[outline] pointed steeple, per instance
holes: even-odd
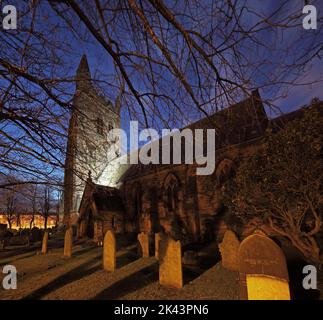
[[[84,53],[77,69],[76,75],[77,81],[77,89],[81,90],[85,90],[90,88],[91,86],[91,75],[89,67],[87,58],[85,54]]]

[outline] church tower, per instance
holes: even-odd
[[[119,154],[119,141],[108,139],[108,133],[111,129],[120,127],[119,103],[116,108],[112,103],[99,94],[93,85],[87,58],[83,55],[76,73],[76,91],[73,100],[73,107],[69,125],[64,177],[64,219],[63,223],[75,223],[77,219],[79,207],[87,178],[90,174],[93,182],[97,182],[108,162],[116,158]]]

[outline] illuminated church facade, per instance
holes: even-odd
[[[196,175],[197,164],[119,164],[119,141],[107,141],[107,132],[112,128],[120,127],[120,108],[118,102],[114,105],[97,94],[90,81],[91,76],[86,58],[83,57],[77,72],[78,80],[74,103],[75,107],[71,117],[65,170],[65,186],[64,209],[65,216],[72,216],[72,223],[77,226],[77,238],[89,238],[96,242],[102,240],[106,230],[112,230],[117,233],[135,233],[144,232],[151,234],[158,232],[162,229],[184,243],[212,240],[217,235],[224,232],[226,226],[222,217],[225,209],[221,199],[221,189],[224,183],[233,173],[240,159],[256,153],[261,149],[264,133],[267,128],[273,126],[279,127],[287,121],[299,116],[301,112],[297,111],[273,120],[268,119],[258,91],[253,91],[249,98],[187,126],[191,130],[216,128],[217,136],[215,143],[215,169],[212,175]],[[182,152],[185,152],[184,144],[182,140]],[[109,145],[109,152],[103,148]]]

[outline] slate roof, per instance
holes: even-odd
[[[242,101],[227,108],[217,112],[207,118],[202,119],[190,124],[183,129],[187,128],[192,130],[199,129],[209,129],[214,128],[216,132],[215,150],[219,149],[223,147],[242,143],[262,136],[268,125],[269,120],[268,119],[261,100],[258,90],[252,92],[250,97]],[[173,164],[169,165],[155,164],[144,165],[140,163],[131,165],[129,167],[120,178],[118,182],[122,182],[140,175],[156,170],[161,166],[173,166]],[[184,159],[185,149],[185,142],[182,138],[182,145],[181,149],[182,153],[182,159]],[[159,151],[160,159],[159,163],[161,163],[162,151],[162,144],[159,142],[160,153]],[[206,153],[206,139],[204,139],[204,150]],[[171,143],[171,148],[174,146]]]
[[[250,97],[242,101],[227,108],[217,112],[207,118],[202,119],[190,124],[184,128],[195,129],[206,129],[215,128],[217,132],[215,146],[215,150],[228,146],[236,145],[259,138],[263,136],[267,128],[271,128],[276,132],[283,128],[285,124],[291,121],[302,117],[306,108],[304,107],[292,112],[280,116],[270,121],[267,116],[259,94],[258,90],[254,90]],[[114,162],[114,167],[107,165],[106,172],[111,171],[115,172],[113,179],[115,185],[148,173],[155,172],[162,166],[166,167],[175,165],[171,164],[155,164],[144,165],[140,163],[131,165],[127,164],[120,164],[116,173],[115,168],[116,166]],[[185,143],[182,138],[182,159],[184,159]],[[160,163],[162,153],[160,140],[158,140],[160,150]],[[323,107],[323,103],[320,101],[320,107]],[[203,149],[206,150],[206,144]],[[130,158],[128,153],[127,157]]]

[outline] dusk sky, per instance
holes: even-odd
[[[296,55],[290,57],[290,63],[297,56],[301,56],[301,53],[309,48],[314,48],[323,41],[322,24],[323,5],[322,1],[318,0],[310,2],[316,6],[318,14],[318,30],[304,30],[301,23],[302,19],[301,11],[303,7],[303,0],[296,0],[294,1],[285,1],[284,11],[275,19],[279,20],[281,16],[299,12],[300,16],[299,26],[269,33],[265,31],[260,35],[267,45],[271,46],[275,49],[269,53],[267,50],[252,52],[252,47],[248,53],[256,63],[265,57],[261,56],[264,52],[270,61],[270,65],[264,65],[260,72],[254,76],[254,80],[261,88],[262,83],[268,82],[268,74],[274,72],[279,71],[279,65],[282,60],[288,61],[289,57],[284,57],[284,51],[286,47],[292,45],[291,51]],[[317,55],[313,60],[304,70],[298,82],[300,86],[286,86],[285,97],[278,97],[278,86],[272,87],[268,86],[264,89],[260,89],[261,96],[265,99],[272,99],[282,112],[288,112],[304,105],[308,104],[313,97],[323,98],[322,82],[323,80],[323,58]],[[96,43],[85,43],[81,41],[75,41],[75,54],[79,54],[79,59],[84,52],[89,60],[91,71],[93,75],[104,73],[109,73],[111,69],[111,61],[104,50]],[[250,7],[250,11],[254,10],[266,16],[274,12],[283,1],[248,0],[246,3]],[[253,25],[258,21],[253,13],[246,13],[242,20],[247,25]],[[269,117],[274,117],[275,113],[270,108],[267,109]],[[78,60],[74,61],[77,65]]]
[[[303,66],[301,66],[323,43],[322,20],[323,2],[319,0],[312,1],[318,12],[317,30],[304,30],[302,26],[303,13],[302,15],[303,0],[281,1],[248,0],[237,3],[246,6],[240,20],[241,25],[246,29],[255,25],[264,17],[271,17],[271,22],[279,22],[290,16],[296,17],[288,27],[276,27],[257,31],[254,40],[244,39],[241,45],[237,47],[243,60],[236,61],[231,50],[223,52],[223,58],[230,64],[224,67],[220,58],[215,58],[214,63],[219,69],[220,75],[229,79],[238,79],[242,83],[246,83],[249,92],[258,87],[266,107],[267,115],[272,118],[283,112],[288,112],[308,104],[314,96],[323,99],[323,70],[322,51]],[[0,43],[4,48],[0,55],[14,64],[23,66],[38,77],[73,78],[83,53],[87,55],[92,76],[108,98],[114,103],[118,92],[112,58],[97,40],[89,32],[76,16],[62,8],[63,17],[72,22],[72,28],[53,10],[47,2],[43,2],[37,11],[35,21],[35,29],[45,34],[47,41],[54,46],[56,42],[60,44],[55,49],[55,63],[50,62],[46,65],[46,55],[44,54],[41,67],[27,57],[21,60],[5,40]],[[154,66],[155,70],[161,70],[158,83],[161,93],[170,95],[179,106],[180,112],[157,99],[156,106],[161,117],[166,118],[163,123],[158,115],[151,117],[149,125],[156,129],[165,127],[165,123],[174,128],[179,128],[206,116],[194,107],[186,92],[167,70]],[[217,21],[217,16],[210,23],[201,18],[205,12],[213,13],[207,0],[199,3],[195,16],[198,23],[179,15],[179,18],[185,27],[199,29],[206,33],[212,28],[213,23],[221,25],[223,21]],[[146,73],[137,73],[146,65],[138,60],[127,66],[128,60],[124,60],[130,78],[139,94],[152,90],[144,78]],[[121,104],[121,126],[128,131],[130,120],[144,120],[138,104],[133,98],[128,98],[128,108],[123,100]],[[207,76],[202,74],[202,79],[206,84],[203,90],[196,89],[196,95],[201,102],[214,99],[216,76],[211,73]],[[112,32],[112,37],[116,37],[124,51],[137,50],[131,33],[123,31],[123,26],[118,24]],[[216,108],[220,109],[246,98],[245,94],[237,92],[230,101],[216,100],[220,103],[207,102],[202,106],[207,114],[215,113]],[[181,66],[192,87],[197,86],[198,76],[192,65],[186,65],[185,54]],[[67,81],[59,85],[64,94],[59,93],[62,99],[71,99],[75,89],[73,82]],[[29,38],[24,29],[29,26],[31,17],[29,13],[17,19],[22,32],[16,34],[23,39]],[[69,114],[59,108],[50,100],[53,110],[56,109],[64,127],[67,129]],[[181,54],[179,47],[175,50],[175,34],[170,40],[168,49],[178,51],[173,53],[174,59]],[[18,16],[28,2],[13,1],[17,6]],[[179,1],[175,6],[171,0],[167,5],[174,6],[175,11],[180,12],[184,9]],[[151,55],[158,60],[165,61],[157,48]],[[217,45],[222,42],[224,35],[214,35],[213,41]],[[38,88],[28,85],[30,90],[45,99],[44,93],[37,93]],[[231,27],[230,22],[222,29],[228,34]],[[37,48],[39,39],[34,38],[30,40]],[[18,132],[16,127],[9,126],[7,130]],[[84,11],[92,9],[83,2]],[[238,32],[232,36],[232,41],[240,36]],[[281,4],[279,13],[271,16]],[[295,64],[300,64],[298,68],[289,68]],[[136,71],[134,67],[137,62],[140,67]],[[99,21],[93,21],[94,25],[100,25]],[[48,57],[53,53],[48,48]],[[273,103],[269,108],[267,102]],[[0,83],[7,84],[3,79]],[[129,105],[133,110],[129,112]],[[255,44],[261,42],[260,46]]]

